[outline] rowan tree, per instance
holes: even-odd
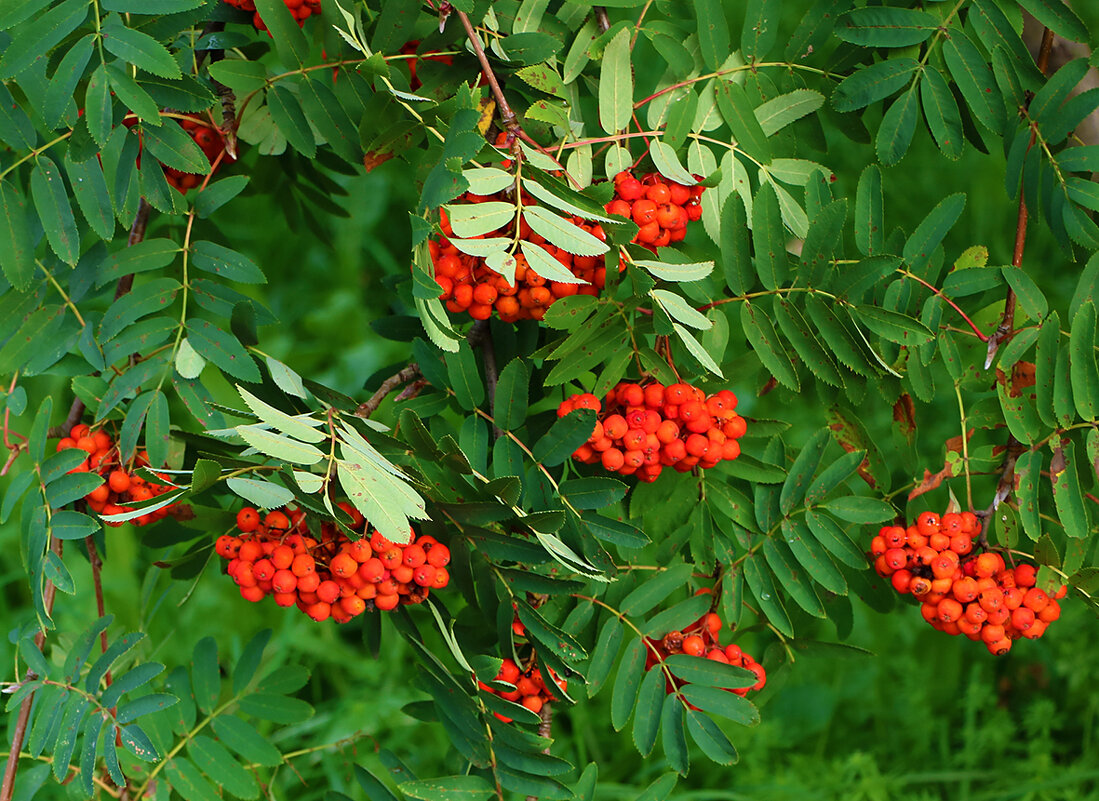
[[[601,795],[598,762],[577,745],[586,727],[661,768],[629,797],[663,800],[697,763],[736,764],[736,738],[814,655],[869,655],[847,642],[867,609],[937,629],[972,660],[1009,659],[1058,637],[1061,610],[1096,608],[1095,509],[1099,471],[1097,95],[1089,26],[1063,0],[963,0],[944,2],[582,0],[8,0],[0,10],[0,370],[4,382],[2,536],[12,554],[8,743],[1,799],[40,798],[590,799]],[[369,720],[333,744],[309,728],[314,709],[382,709],[396,686],[415,697],[399,710],[451,744],[432,776],[413,771],[414,756],[368,740]],[[344,657],[355,680],[336,690],[279,651],[296,631]],[[384,189],[387,217],[348,269],[340,237]],[[112,609],[111,568],[141,588]],[[608,696],[609,720],[572,716]],[[972,181],[973,168],[996,174],[997,192]],[[933,203],[905,188],[933,183]],[[398,653],[404,670],[374,670]]]

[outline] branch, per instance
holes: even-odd
[[[550,739],[552,734],[552,706],[549,702],[542,706],[540,713],[541,721],[538,728],[538,735],[546,739]],[[538,796],[534,795],[528,795],[525,801],[538,801]],[[543,749],[542,753],[549,755],[551,751],[550,745]]]
[[[143,197],[139,203],[138,209],[128,237],[127,247],[131,247],[143,241],[151,208]],[[116,288],[115,300],[126,294],[131,290],[134,278],[132,273],[121,277]]]
[[[603,6],[595,6],[593,9],[596,21],[599,28],[600,32],[604,33],[608,31],[610,27],[610,22],[606,10]]]
[[[975,513],[983,522],[979,542],[982,547],[988,547],[987,530],[991,519],[1000,504],[1009,497],[1014,490],[1015,466],[1018,458],[1028,449],[1009,433],[1006,447],[1007,451],[993,500],[989,507]]]
[[[205,58],[208,54],[212,63],[219,60],[223,57],[224,51],[220,49],[214,50],[201,50],[196,53],[195,60],[195,74],[199,72]],[[210,21],[204,28],[199,36],[199,40],[211,34],[218,33],[225,30],[225,22],[221,21]]]
[[[352,414],[357,417],[368,418],[380,405],[387,396],[399,387],[423,375],[417,363],[412,363],[384,381],[376,392],[366,401],[361,404]]]
[[[489,85],[499,110],[502,124],[506,131],[513,137],[520,139],[541,152],[546,152],[544,148],[524,131],[518,122],[515,114],[508,103],[498,80],[489,62],[482,43],[466,13],[462,11],[457,11],[468,39],[476,55],[481,66],[481,71]],[[515,152],[517,158],[519,153]]]
[[[33,691],[25,697],[20,705],[2,781],[0,785],[0,801],[11,801],[15,788],[15,780],[18,769],[19,758],[26,736],[30,714],[35,694]],[[52,612],[56,591],[54,584],[47,578],[43,595],[44,607],[48,617]],[[51,536],[51,551],[60,557],[63,550],[63,541]],[[45,629],[40,629],[34,638],[35,647],[41,649],[45,641]],[[35,674],[29,669],[25,675],[25,681],[31,680]]]
[[[494,344],[486,325],[486,334],[480,342],[485,372],[486,391],[489,408],[494,418],[493,427],[494,439],[499,439],[504,433],[495,422],[496,412],[495,405],[496,391],[498,380],[498,373],[494,349]]]
[[[990,367],[1000,344],[1013,336],[1016,299],[1014,291],[1009,285],[1005,301],[1005,308],[1000,323],[993,334],[989,337],[985,363],[986,370]],[[1028,211],[1025,200],[1024,186],[1020,182],[1019,191],[1019,202],[1012,265],[1021,268],[1025,248],[1028,218]],[[1044,31],[1037,67],[1045,74],[1047,69],[1054,39],[1054,33],[1048,27]],[[1027,148],[1028,153],[1036,141],[1037,131],[1033,129]],[[1029,96],[1027,102],[1028,108],[1031,99]]]

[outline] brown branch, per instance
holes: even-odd
[[[103,563],[98,553],[93,536],[89,535],[85,539],[85,544],[88,552],[92,573],[97,609],[97,615],[100,619],[105,616],[105,607],[101,577]],[[106,653],[108,645],[108,640],[106,628],[100,634],[102,652]],[[106,674],[106,685],[110,685],[112,680],[109,669]]]
[[[220,60],[223,56],[224,51],[220,49],[214,50],[202,50],[197,52],[195,58],[195,73],[199,72],[205,59],[208,54],[212,63]],[[225,28],[225,22],[221,21],[210,21],[204,28],[199,37],[200,40],[211,34],[223,32]]]
[[[1013,336],[1016,305],[1016,294],[1009,284],[1005,301],[1005,308],[1000,322],[993,334],[989,337],[985,363],[985,370],[990,367],[1000,344]],[[1025,249],[1028,219],[1029,215],[1025,199],[1025,179],[1019,184],[1019,202],[1012,265],[1021,268]],[[1048,27],[1044,31],[1037,67],[1045,74],[1047,69],[1054,39],[1054,33]],[[1032,130],[1027,149],[1028,153],[1036,142],[1037,130]],[[1032,98],[1028,96],[1027,101],[1028,108]]]
[[[131,247],[143,241],[150,213],[151,207],[143,197],[139,203],[138,209],[128,237],[127,247]],[[116,288],[115,300],[130,292],[133,284],[134,276],[132,273],[121,277]]]
[[[547,703],[542,706],[540,713],[541,721],[538,728],[538,735],[546,739],[550,739],[552,735],[552,705]],[[534,795],[528,795],[525,801],[538,801],[538,796]],[[550,746],[546,746],[541,753],[548,755],[552,752]]]
[[[504,433],[495,422],[496,413],[495,404],[496,390],[498,382],[498,374],[493,341],[486,326],[486,334],[481,341],[482,357],[485,371],[486,391],[490,412],[494,419],[492,423],[494,439],[499,439]]]
[[[368,418],[380,405],[387,396],[399,387],[423,375],[417,363],[412,363],[395,374],[384,380],[378,390],[366,401],[361,404],[352,414],[357,417]]]
[[[593,9],[597,25],[602,33],[608,32],[611,24],[605,8],[601,6],[594,6]]]
[[[489,62],[482,43],[466,13],[461,11],[457,11],[468,39],[479,61],[482,73],[489,85],[497,105],[502,124],[512,141],[519,139],[541,152],[553,156],[543,146],[527,134],[518,122],[517,117],[505,98],[502,88]],[[517,145],[511,150],[516,158],[522,158]]]
[[[50,428],[47,433],[47,438],[56,438],[67,437],[70,433],[72,429],[80,420],[86,408],[83,402],[78,398],[74,398],[67,416],[65,420],[61,426]]]
[[[986,509],[975,512],[977,516],[982,519],[982,525],[979,542],[982,547],[988,547],[987,530],[991,519],[1000,504],[1010,496],[1015,488],[1015,466],[1019,457],[1029,449],[1017,440],[1009,433],[1007,442],[1005,459],[992,503]]]
[[[10,749],[5,767],[2,783],[0,787],[0,801],[11,801],[15,788],[15,780],[18,769],[19,758],[26,736],[30,714],[35,694],[33,691],[23,699],[18,713]],[[56,591],[54,584],[47,579],[43,595],[44,607],[48,617],[52,612]],[[60,557],[63,550],[63,540],[51,537],[51,551]],[[45,629],[39,629],[34,638],[35,647],[41,649],[45,641]],[[31,681],[35,674],[28,669],[23,681]]]

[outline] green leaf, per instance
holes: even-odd
[[[662,670],[655,666],[647,671],[641,683],[634,714],[633,739],[638,751],[644,756],[648,756],[654,748],[659,730],[663,701],[666,695],[665,678]]]
[[[758,602],[760,610],[771,624],[788,637],[793,637],[793,630],[791,622],[774,585],[770,572],[764,569],[762,564],[763,558],[759,555],[752,555],[743,562],[743,571],[746,583]]]
[[[919,321],[906,315],[877,306],[858,306],[853,309],[854,314],[862,324],[878,335],[893,342],[910,347],[922,345],[934,339],[934,334]]]
[[[256,11],[269,31],[281,62],[288,67],[306,64],[310,48],[305,36],[289,9],[281,0],[255,0]],[[299,86],[311,83],[307,80],[299,82]]]
[[[765,368],[782,384],[795,392],[800,390],[800,383],[792,362],[788,354],[781,344],[770,320],[762,310],[747,300],[742,304],[740,313],[741,323],[746,337]]]
[[[960,30],[953,30],[943,45],[943,55],[945,62],[963,97],[973,113],[972,117],[994,133],[1003,133],[1006,121],[1003,99],[990,67],[971,40]]]
[[[707,686],[700,684],[687,684],[680,690],[687,700],[705,712],[723,717],[745,726],[753,726],[759,724],[760,716],[758,709],[749,701],[744,698],[718,686]],[[754,674],[750,674],[750,683],[742,686],[750,686],[756,682]]]
[[[325,458],[325,453],[313,446],[270,431],[259,425],[241,425],[235,429],[249,445],[267,456],[294,464],[309,465],[315,464]]]
[[[729,126],[739,147],[759,162],[766,163],[771,161],[772,155],[770,144],[762,128],[744,88],[739,85],[718,78],[714,85],[718,110]]]
[[[255,693],[242,697],[239,703],[241,711],[252,716],[282,724],[290,724],[299,723],[313,716],[313,707],[303,700],[269,693]]]
[[[212,242],[202,240],[192,243],[192,261],[197,268],[238,282],[255,284],[266,283],[266,278],[260,268],[248,258],[233,250]]]
[[[4,276],[18,291],[23,292],[30,288],[35,272],[35,264],[28,219],[26,202],[16,185],[7,181],[0,181],[0,263]]]
[[[174,695],[166,693],[153,693],[121,704],[118,708],[116,719],[122,725],[145,715],[161,711],[179,703],[179,699]]]
[[[630,121],[633,109],[633,78],[630,60],[631,31],[623,27],[607,44],[603,52],[598,85],[598,108],[600,125],[607,134],[614,134],[626,128]]]
[[[9,43],[0,58],[0,80],[8,80],[20,74],[76,30],[87,18],[89,4],[84,0],[67,0],[41,14],[19,30],[19,36]]]
[[[895,518],[895,511],[889,503],[875,498],[855,496],[848,496],[834,499],[823,504],[822,507],[836,516],[846,521],[866,524],[884,522]]]
[[[286,88],[278,85],[271,85],[267,93],[267,105],[271,112],[272,118],[280,131],[294,148],[311,160],[316,155],[316,143],[307,119],[296,96]]]
[[[536,442],[532,450],[535,460],[546,466],[555,466],[565,461],[582,444],[591,436],[595,429],[596,413],[588,409],[578,409],[559,419],[552,425],[548,432]]]
[[[295,497],[293,493],[282,486],[271,482],[244,478],[234,477],[226,479],[227,486],[239,496],[263,509],[275,509],[292,501]]]
[[[181,77],[180,68],[168,50],[162,44],[143,32],[119,25],[104,26],[102,38],[103,45],[107,50],[121,59],[149,73],[170,79],[177,79]]]
[[[1063,0],[1018,0],[1018,4],[1037,19],[1039,23],[1069,40],[1086,43],[1090,40],[1087,26]]]
[[[901,48],[925,42],[939,27],[940,21],[930,14],[912,9],[881,7],[867,7],[852,10],[840,16],[835,28],[835,35],[842,40],[853,44],[874,47]]]
[[[463,409],[472,411],[485,401],[485,389],[474,354],[468,343],[463,341],[459,346],[457,353],[446,356],[445,360],[450,383],[454,391],[456,399]]]
[[[896,57],[875,63],[859,70],[841,81],[834,91],[832,97],[833,106],[840,112],[856,111],[878,101],[885,99],[905,86],[914,72],[919,69],[919,64],[912,58]]]
[[[714,263],[710,261],[694,263],[669,263],[647,260],[634,260],[633,264],[643,268],[657,278],[672,282],[688,282],[697,281],[709,275],[714,270]]]
[[[611,722],[615,731],[621,731],[629,719],[634,708],[640,685],[646,659],[644,643],[640,638],[634,638],[627,646],[616,676],[611,702]]]
[[[710,70],[717,70],[727,57],[731,49],[729,30],[726,12],[719,0],[703,0],[694,4],[694,11],[697,21],[697,31],[699,47],[704,62]]]
[[[919,108],[918,93],[918,85],[914,85],[894,101],[884,115],[876,137],[876,152],[883,165],[890,166],[900,161],[907,152],[914,136]]]
[[[713,688],[734,689],[753,686],[757,680],[754,674],[744,668],[706,658],[684,654],[673,654],[664,661],[668,668],[677,678],[686,682]]]
[[[601,629],[591,656],[586,674],[589,698],[594,697],[602,687],[610,673],[619,652],[624,635],[624,628],[617,618],[611,617],[606,620]]]
[[[47,156],[40,155],[31,173],[30,187],[33,200],[50,246],[62,261],[74,267],[79,257],[80,241],[67,190],[60,170]]]
[[[1089,518],[1079,480],[1074,452],[1075,443],[1070,440],[1060,441],[1058,436],[1050,444],[1053,454],[1050,465],[1050,478],[1055,504],[1059,519],[1069,537],[1076,538],[1088,537],[1090,529]]]
[[[786,283],[788,274],[788,260],[786,250],[786,234],[783,227],[778,200],[774,185],[768,182],[763,184],[757,193],[753,206],[753,217],[752,236],[755,247],[756,270],[765,288],[773,290]]]
[[[61,120],[72,106],[74,92],[85,71],[95,47],[96,36],[88,34],[71,46],[57,66],[45,95],[42,112],[51,128],[60,126]],[[29,122],[20,109],[6,96],[6,89],[0,92],[0,100],[7,106],[0,114],[0,121],[7,115],[11,115],[8,119],[12,129],[10,133],[6,130],[9,125],[0,123],[0,138],[10,142],[19,142],[24,148],[33,148],[36,143],[32,125],[27,130],[15,122]]]
[[[684,729],[684,708],[678,697],[674,694],[670,694],[665,697],[661,721],[662,743],[669,765],[680,774],[686,774],[689,764],[689,754]]]
[[[773,300],[773,312],[779,328],[790,343],[801,360],[818,379],[832,386],[843,387],[843,381],[838,369],[830,355],[819,342],[808,322],[793,304],[776,295]]]
[[[673,323],[673,330],[693,357],[707,370],[720,378],[724,376],[719,366],[709,353],[684,327],[677,323]]]
[[[811,480],[819,466],[825,450],[831,439],[829,430],[825,428],[817,431],[801,449],[789,470],[780,492],[779,507],[783,514],[788,514],[802,503]]]
[[[749,247],[749,231],[744,204],[738,193],[731,193],[726,199],[722,209],[720,247],[724,277],[727,285],[734,294],[743,295],[754,285],[756,274]]]
[[[528,403],[529,369],[523,360],[516,358],[507,364],[500,372],[497,385],[493,413],[496,425],[505,430],[514,430],[519,428],[525,423]]]
[[[1070,379],[1073,400],[1078,414],[1085,420],[1094,420],[1099,417],[1099,366],[1096,361],[1095,351],[1096,335],[1096,306],[1089,300],[1079,306],[1073,319],[1069,337]]]
[[[179,281],[169,278],[158,278],[137,285],[128,293],[119,298],[110,306],[100,322],[99,335],[101,343],[113,338],[134,322],[142,317],[165,308],[171,301],[180,287]]]
[[[116,639],[110,645],[91,667],[85,679],[84,684],[86,691],[97,694],[100,682],[115,661],[130,650],[145,637],[144,633],[138,632],[132,632]]]
[[[645,581],[626,596],[619,606],[622,613],[630,617],[643,615],[668,598],[673,592],[685,586],[692,573],[693,567],[689,564],[679,564],[671,566]]]
[[[960,158],[964,148],[964,143],[962,121],[956,99],[939,70],[929,66],[925,68],[923,79],[920,85],[920,100],[928,127],[939,149],[946,158],[953,160]]]
[[[208,736],[199,734],[188,743],[187,750],[191,759],[204,774],[219,787],[236,797],[249,799],[258,797],[260,788],[252,774],[239,764],[225,746]]]
[[[699,747],[712,761],[725,765],[732,765],[739,761],[739,756],[735,748],[721,729],[709,718],[700,712],[689,709],[686,712],[687,728],[692,738]]]
[[[623,499],[628,488],[622,481],[608,477],[595,476],[583,478],[571,479],[560,484],[559,491],[562,496],[567,497],[572,506],[580,510],[601,509],[610,506]]]
[[[762,60],[774,46],[777,40],[781,0],[749,0],[745,13],[745,18],[741,33],[741,49],[745,57],[754,62]],[[711,69],[717,69],[723,61],[729,49],[727,45],[720,51],[721,55],[716,64],[710,65]],[[720,3],[716,3],[710,9],[720,20],[723,16]],[[702,39],[700,22],[700,44]]]
[[[812,579],[830,592],[840,595],[847,595],[847,583],[842,574],[817,540],[811,536],[807,525],[802,521],[786,519],[782,523],[781,528],[784,540],[796,559],[805,569]]]
[[[564,249],[573,255],[588,256],[597,256],[606,253],[609,248],[607,244],[568,220],[540,206],[526,206],[523,210],[523,219],[533,231],[543,237],[552,244]]]
[[[484,779],[478,776],[466,775],[456,775],[427,780],[406,781],[398,785],[401,792],[410,797],[424,801],[478,801],[495,796],[495,789]]]
[[[95,232],[103,239],[108,240],[112,238],[115,230],[115,221],[108,188],[101,165],[97,158],[92,158],[80,163],[73,162],[71,158],[72,153],[71,148],[65,155],[65,169],[68,174],[73,193],[84,217]]]
[[[774,575],[782,586],[801,608],[815,617],[826,618],[827,614],[819,597],[795,560],[788,546],[771,537],[764,540],[763,550],[764,556]]]
[[[282,755],[268,740],[263,737],[248,723],[235,716],[220,715],[214,718],[211,725],[219,740],[246,760],[266,766],[276,766],[282,763]]]
[[[754,113],[765,135],[769,137],[785,127],[819,109],[824,104],[824,96],[816,91],[808,89],[797,89],[767,101],[756,108]]]
[[[912,270],[918,272],[926,268],[940,244],[960,217],[965,207],[966,197],[964,193],[956,193],[946,197],[936,205],[920,223],[905,243],[902,255]]]
[[[204,152],[179,124],[168,124],[157,127],[142,127],[144,145],[154,157],[165,165],[185,173],[204,174],[210,171],[211,165]]]
[[[306,116],[341,158],[349,162],[356,162],[362,160],[362,152],[356,124],[350,117],[329,85],[320,80],[310,79],[297,82],[301,103]],[[301,28],[292,22],[292,28],[296,37],[301,37]],[[279,4],[282,0],[274,0],[274,5],[283,12],[287,11],[286,6]],[[273,0],[262,0],[270,4]]]
[[[258,383],[261,379],[258,367],[237,339],[229,332],[205,320],[191,318],[187,322],[188,337],[192,347],[202,356],[228,374],[250,383]]]
[[[27,318],[20,328],[0,349],[0,374],[8,375],[21,368],[40,351],[43,342],[48,342],[63,322],[65,310],[64,306],[50,305],[37,310]]]
[[[198,768],[186,758],[176,756],[167,763],[164,771],[173,790],[177,793],[186,801],[221,801],[222,796],[215,789],[202,775]],[[107,738],[113,746],[113,739],[109,732]]]

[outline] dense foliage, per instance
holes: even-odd
[[[1,798],[546,799],[803,797],[808,791],[883,798],[901,785],[922,797],[1095,796],[1090,633],[1099,583],[1094,544],[1099,475],[1099,193],[1092,44],[1099,14],[1055,0],[732,2],[489,0],[11,0],[0,7],[0,344],[6,454],[0,496],[8,736]]]

